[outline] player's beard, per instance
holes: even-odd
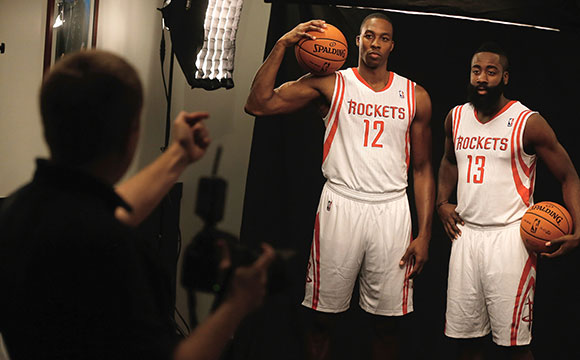
[[[498,85],[491,87],[492,86],[487,86],[484,88],[488,91],[482,95],[477,92],[478,91],[477,87],[470,84],[468,86],[468,100],[475,108],[477,110],[484,114],[491,114],[497,110],[497,106],[500,98],[503,93],[505,86],[504,82],[500,81]]]

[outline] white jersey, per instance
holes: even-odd
[[[511,101],[492,119],[486,123],[481,123],[472,104],[468,103],[455,107],[452,111],[452,124],[453,140],[458,170],[457,200],[458,204],[456,210],[463,220],[469,223],[482,226],[496,226],[510,224],[520,220],[529,206],[533,204],[533,197],[536,163],[536,156],[525,153],[523,146],[523,134],[527,120],[534,112],[517,101]]]
[[[324,175],[331,183],[340,185],[355,191],[382,195],[389,198],[403,194],[407,186],[407,174],[410,156],[410,126],[415,113],[415,83],[392,72],[385,88],[379,91],[374,91],[360,75],[355,67],[336,72],[335,88],[329,111],[324,120],[326,128],[324,144],[322,170]]]

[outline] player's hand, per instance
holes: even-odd
[[[181,110],[174,122],[173,131],[173,136],[174,142],[178,144],[185,152],[188,164],[194,162],[200,159],[205,153],[207,148],[211,142],[208,130],[204,124],[203,120],[209,117],[209,113],[205,112],[193,112],[189,113]]]
[[[296,27],[281,37],[279,41],[283,46],[288,47],[292,46],[297,43],[304,38],[312,39],[316,39],[316,37],[306,32],[313,31],[318,31],[324,33],[326,26],[326,22],[323,20],[310,20],[310,21],[297,25]]]
[[[428,259],[428,241],[424,239],[418,237],[410,243],[405,253],[400,261],[399,266],[405,266],[410,260],[412,263],[412,271],[406,275],[405,280],[411,279],[420,274],[422,270],[424,265]]]
[[[548,249],[557,249],[556,251],[549,253],[541,253],[540,256],[548,258],[553,258],[561,256],[568,253],[580,245],[580,234],[576,235],[572,234],[570,235],[566,235],[548,242],[547,241],[546,245]]]
[[[261,305],[266,294],[267,276],[267,271],[275,256],[274,250],[270,245],[263,243],[262,246],[263,251],[259,258],[250,266],[242,267],[237,268],[232,279],[230,290],[230,299],[234,304],[245,312],[250,312]]]
[[[443,224],[443,226],[448,236],[451,240],[455,240],[461,235],[461,231],[457,225],[458,224],[464,225],[464,222],[455,210],[457,205],[448,203],[440,206],[437,209],[438,214]]]

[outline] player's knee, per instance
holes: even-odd
[[[400,333],[401,323],[401,318],[393,316],[382,316],[374,315],[372,321],[372,327],[375,335],[380,337],[389,336],[396,336]]]
[[[325,313],[317,312],[314,316],[313,322],[314,328],[320,331],[325,332],[329,332],[333,330],[336,325],[337,320],[338,316],[337,314],[329,313]]]
[[[331,333],[335,327],[340,314],[328,313],[318,312],[320,311],[309,310],[307,316],[307,329],[309,333],[314,334],[320,334],[322,335]]]
[[[513,346],[507,347],[499,346],[501,347],[506,358],[512,360],[532,360],[534,359],[532,354],[530,345],[523,345],[521,346]]]
[[[475,338],[455,339],[458,346],[459,352],[464,357],[469,358],[473,358],[477,357],[476,354],[483,354],[486,344],[491,341],[490,335],[486,335],[486,336]]]

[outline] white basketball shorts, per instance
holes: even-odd
[[[354,285],[358,276],[360,291],[360,306],[365,311],[376,315],[397,316],[413,311],[412,292],[412,280],[405,281],[405,275],[411,272],[412,266],[410,261],[401,267],[399,263],[411,240],[411,219],[407,196],[404,192],[390,199],[370,194],[362,194],[327,182],[323,188],[316,218],[314,234],[308,266],[305,294],[303,305],[322,312],[335,313],[346,311],[349,307]]]
[[[496,344],[503,346],[527,345],[531,342],[532,314],[536,275],[536,255],[528,253],[519,234],[519,222],[507,226],[484,228],[471,225],[459,226],[463,234],[453,241],[450,258],[448,282],[445,335],[454,338],[474,338],[484,336],[491,331],[493,340]]]

